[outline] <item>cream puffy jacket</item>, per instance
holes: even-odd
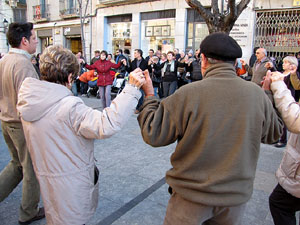
[[[280,185],[288,192],[295,197],[300,198],[300,107],[291,94],[290,90],[287,87],[283,81],[276,81],[271,84],[271,89],[274,95],[275,104],[281,115],[288,129],[291,133],[279,168],[276,173],[277,178]]]
[[[39,182],[46,214],[47,225],[81,225],[86,223],[96,210],[98,199],[98,181],[95,186],[94,139],[102,139],[110,137],[122,128],[134,111],[140,96],[140,91],[130,86],[126,86],[121,94],[116,97],[110,107],[106,108],[101,112],[86,106],[80,98],[72,96],[72,92],[65,87],[66,86],[30,78],[24,80],[19,92],[17,108],[20,113],[26,139],[32,159],[33,165]]]

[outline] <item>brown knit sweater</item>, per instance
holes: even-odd
[[[203,80],[186,85],[161,102],[153,97],[146,98],[141,112],[138,119],[144,141],[155,147],[167,145],[177,141],[177,146],[171,157],[172,168],[166,174],[167,183],[181,196],[190,201],[213,206],[231,206],[245,203],[250,199],[253,189],[253,182],[261,143],[273,143],[281,137],[283,123],[274,110],[270,100],[261,88],[252,82],[248,82],[236,76],[233,65],[225,63],[212,65],[207,71]]]

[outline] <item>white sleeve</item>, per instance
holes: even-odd
[[[271,84],[271,89],[274,95],[274,99],[276,107],[280,113],[283,120],[289,131],[293,132],[294,133],[300,133],[300,107],[298,103],[295,100],[290,91],[287,87],[284,81],[276,81]]]
[[[86,138],[93,139],[102,139],[107,138],[111,136],[120,130],[125,124],[133,113],[141,95],[140,91],[130,86],[126,85],[124,89],[111,103],[110,107],[105,108],[102,112],[91,108],[87,106],[81,101],[74,105],[70,111],[70,119],[71,125],[77,134]]]

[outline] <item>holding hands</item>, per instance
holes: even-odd
[[[127,66],[127,62],[126,59],[122,59],[121,62],[122,63],[126,66]]]
[[[272,72],[269,70],[268,69],[267,73],[262,82],[262,88],[265,90],[270,90],[270,86],[272,82],[281,81],[283,81],[285,76],[285,75],[277,71],[276,72]]]
[[[140,89],[142,85],[146,82],[145,79],[145,77],[142,70],[139,68],[136,69],[130,73],[129,79],[129,83],[131,86],[135,86],[136,88]]]

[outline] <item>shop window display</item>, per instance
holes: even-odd
[[[172,51],[175,47],[175,19],[158,19],[156,20],[150,20],[142,21],[142,50],[146,53],[149,49],[153,49],[154,51],[159,50],[163,53],[167,53],[168,51]]]

